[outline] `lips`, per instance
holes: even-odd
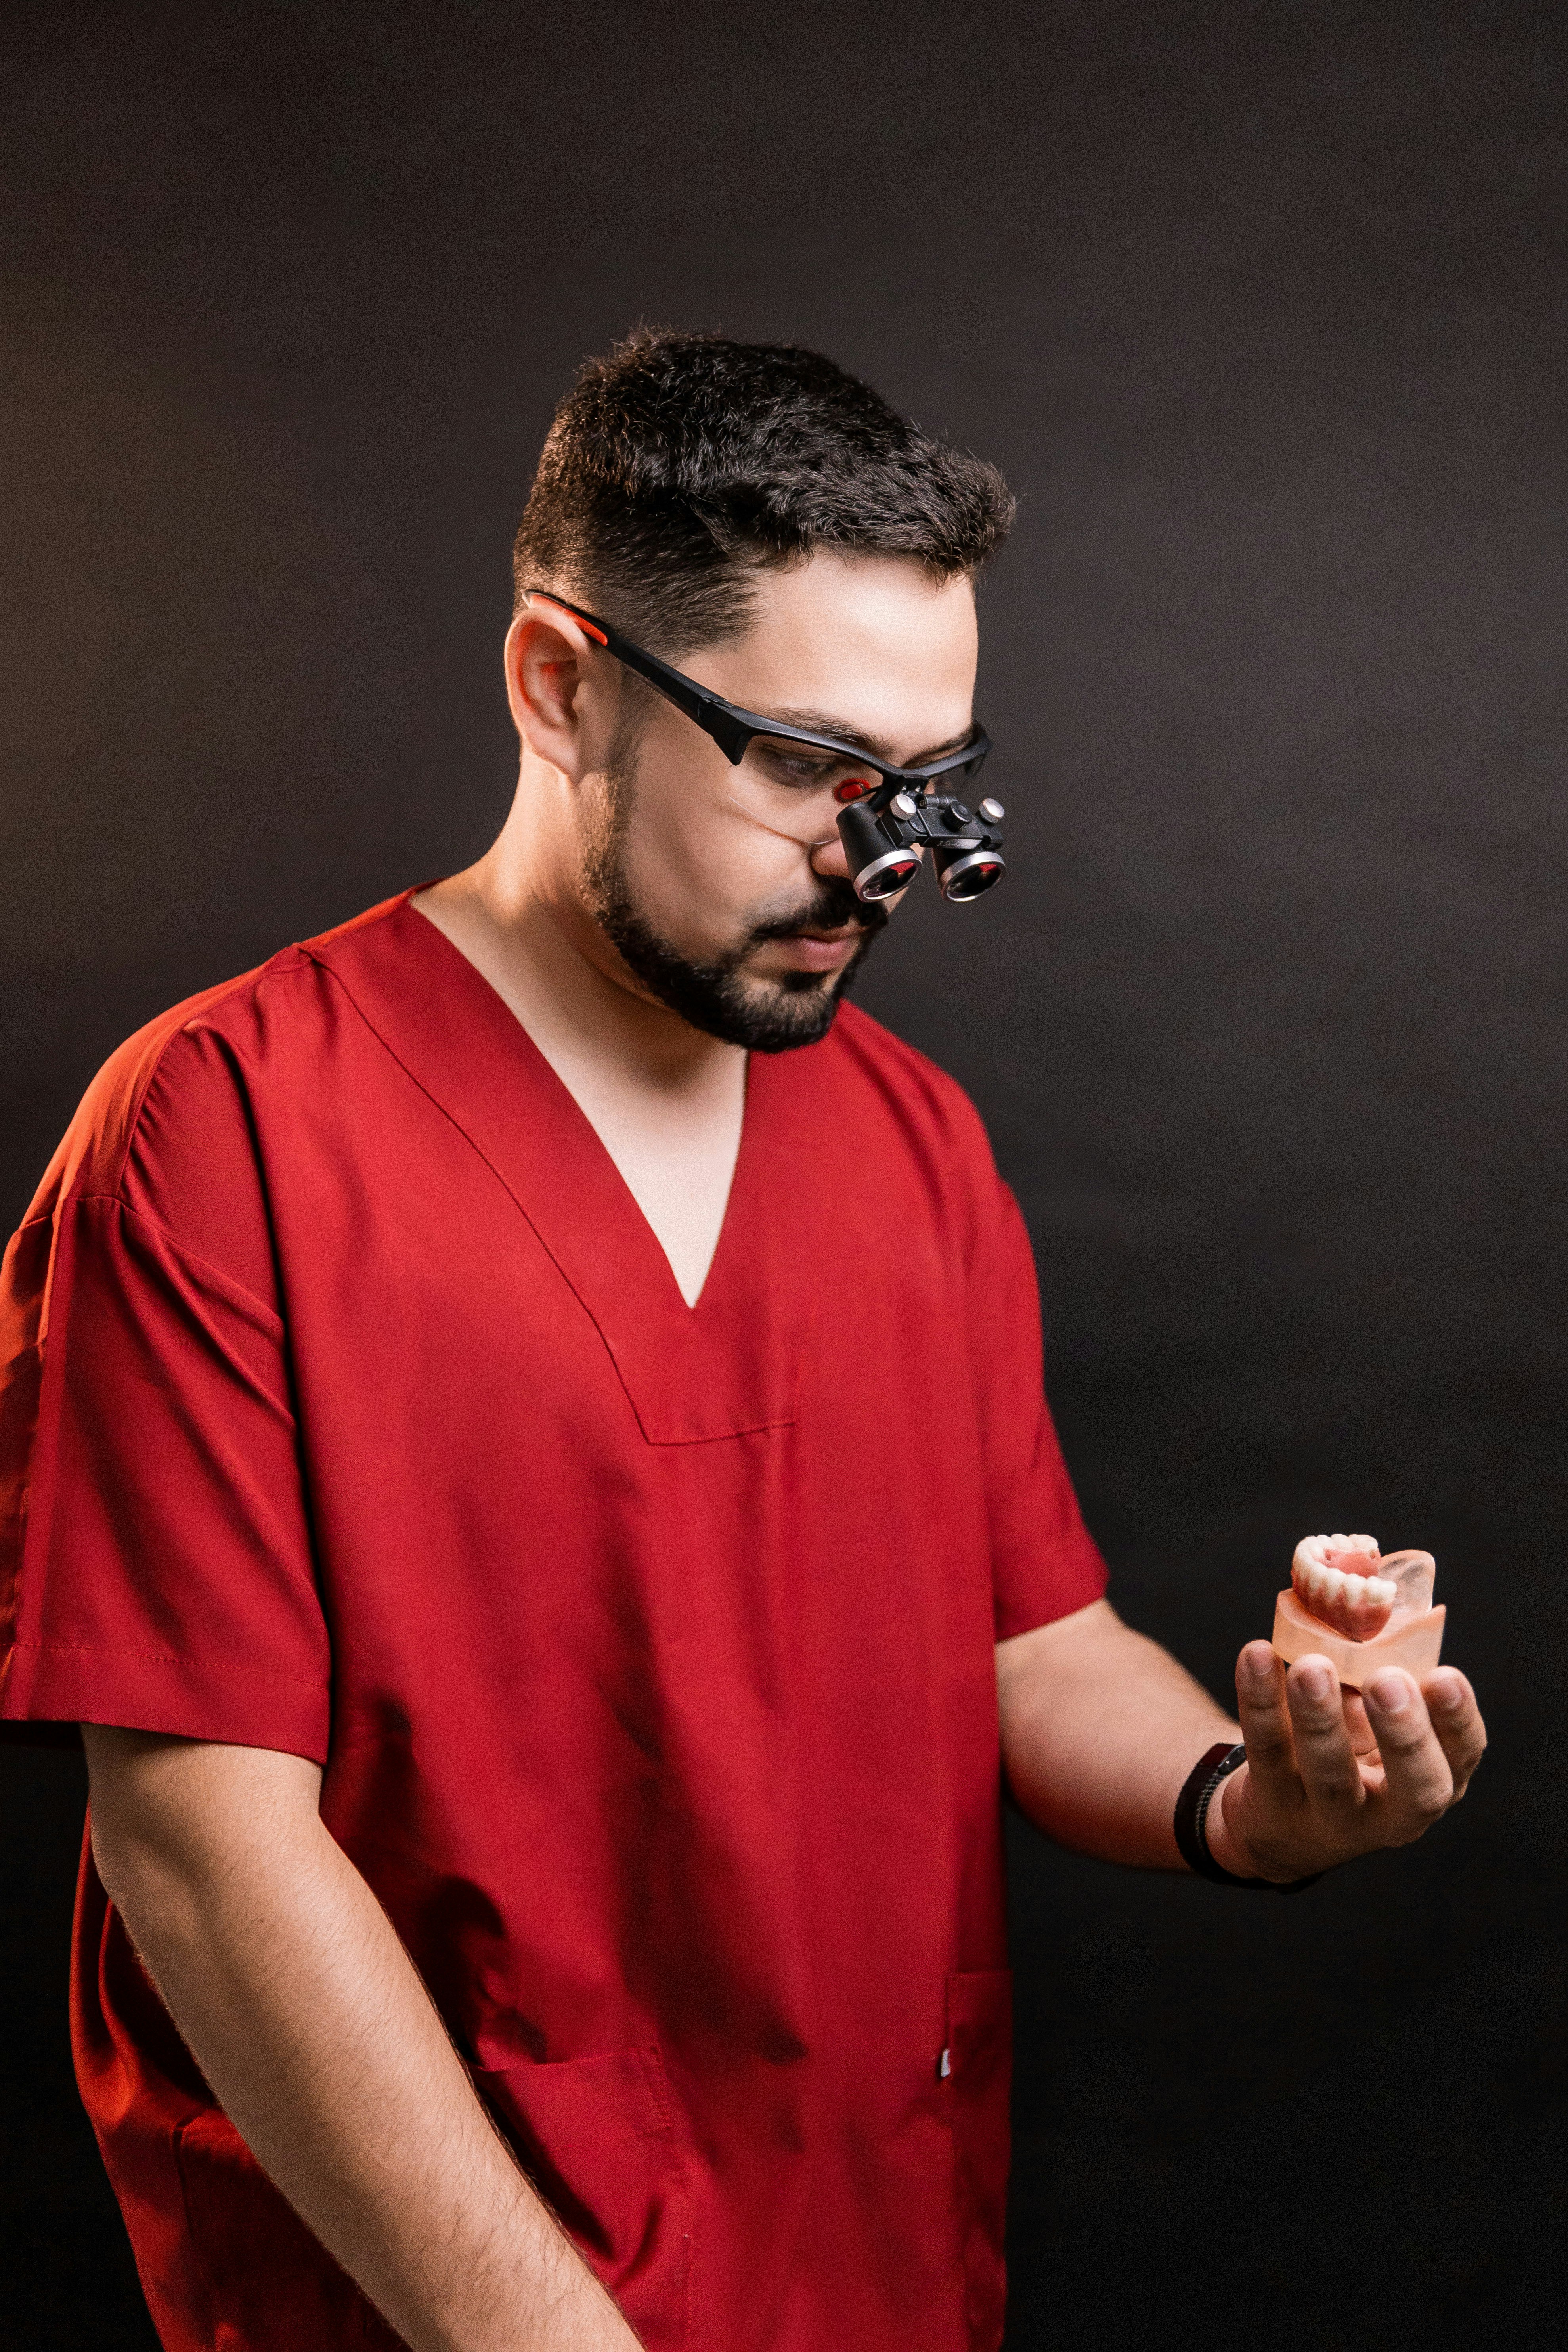
[[[804,933],[794,935],[784,943],[803,970],[826,971],[837,969],[858,947],[862,935],[858,929],[846,933],[821,935]]]

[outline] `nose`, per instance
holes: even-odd
[[[849,869],[844,845],[836,828],[831,837],[813,846],[810,853],[810,863],[814,872],[824,877],[848,878]]]

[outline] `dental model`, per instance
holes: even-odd
[[[1358,1689],[1380,1668],[1392,1664],[1418,1675],[1438,1664],[1446,1610],[1431,1605],[1436,1564],[1431,1554],[1412,1549],[1384,1556],[1370,1536],[1342,1534],[1305,1538],[1298,1547],[1291,1564],[1291,1587],[1279,1595],[1271,1646],[1287,1664],[1311,1654],[1326,1655],[1334,1665],[1342,1684]]]

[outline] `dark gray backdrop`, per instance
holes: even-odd
[[[1037,1239],[1058,1418],[1122,1608],[1223,1692],[1238,1642],[1260,1631],[1297,1536],[1347,1521],[1436,1550],[1455,1655],[1483,1685],[1496,1750],[1471,1802],[1420,1851],[1368,1864],[1288,1906],[1117,1873],[1015,1841],[1020,2011],[1014,2347],[1268,2344],[1278,2352],[1531,2343],[1560,2317],[1545,2273],[1552,2154],[1548,1873],[1556,1846],[1565,1238],[1560,1212],[1566,262],[1563,12],[1365,0],[1006,0],[989,7],[681,5],[34,8],[3,30],[5,628],[4,1218],[14,1223],[86,1078],[118,1038],[168,1001],[478,852],[502,815],[512,759],[498,672],[509,537],[551,404],[577,359],[642,317],[816,342],[1008,471],[1023,499],[1017,539],[985,593],[983,695],[1016,866],[998,899],[965,913],[911,904],[868,972],[862,1000],[973,1088]],[[119,2225],[68,2080],[63,1969],[82,1786],[69,1757],[5,1754],[5,2339],[21,2352],[149,2347]]]

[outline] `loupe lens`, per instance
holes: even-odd
[[[913,852],[893,853],[871,868],[864,870],[853,878],[858,896],[864,901],[874,901],[894,895],[908,886],[919,873],[919,860]]]
[[[1003,878],[1005,869],[1005,861],[998,851],[958,845],[932,850],[939,883],[944,897],[952,903],[967,903],[990,890]]]

